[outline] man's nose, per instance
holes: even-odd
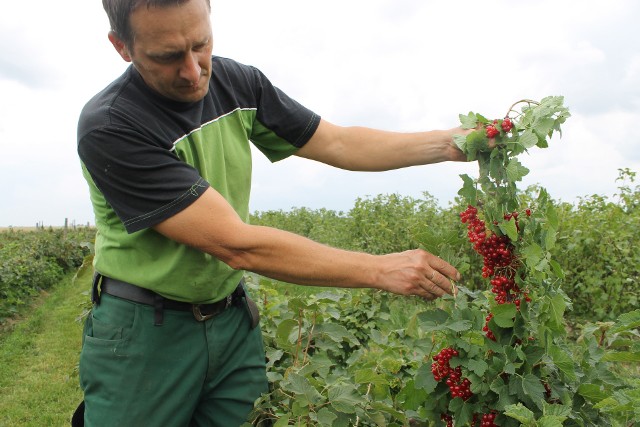
[[[191,84],[196,85],[198,82],[201,75],[201,68],[198,62],[197,56],[194,53],[190,52],[185,55],[184,61],[180,69],[180,77],[190,82]]]

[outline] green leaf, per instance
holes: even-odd
[[[559,263],[554,260],[550,260],[550,265],[553,271],[553,272],[558,278],[563,279],[565,278],[565,274],[562,268]]]
[[[384,376],[378,373],[372,369],[360,369],[355,372],[354,379],[355,383],[360,384],[378,384],[385,385],[389,383]]]
[[[435,309],[422,312],[418,316],[418,320],[421,327],[425,333],[437,331],[444,330],[446,326],[444,325],[449,318],[449,314],[445,311],[440,309]]]
[[[453,412],[453,417],[458,425],[465,425],[469,424],[472,419],[473,415],[473,406],[465,402],[461,398],[457,397],[452,400],[449,405],[449,411]]]
[[[290,420],[288,416],[284,416],[280,418],[279,418],[277,422],[275,424],[274,422],[274,427],[284,427],[289,426],[289,420]]]
[[[464,151],[467,155],[467,159],[470,161],[476,160],[481,153],[488,150],[488,139],[483,131],[473,131],[466,136],[465,141],[465,149]]]
[[[542,410],[542,404],[541,404],[544,400],[545,389],[539,377],[532,374],[528,374],[523,377],[522,386],[524,391]]]
[[[559,225],[559,220],[556,209],[555,208],[552,204],[547,205],[546,215],[546,219],[548,223],[549,226],[554,229],[557,229]]]
[[[556,403],[552,404],[545,402],[543,404],[543,415],[549,415],[556,416],[562,419],[563,421],[571,416],[572,410],[571,406],[567,406],[560,404]]]
[[[534,146],[538,143],[538,139],[530,129],[526,129],[518,138],[518,142],[526,149],[532,148]]]
[[[284,351],[280,349],[275,349],[267,346],[265,351],[267,358],[268,362],[267,363],[267,367],[271,367],[284,356]]]
[[[507,406],[517,403],[517,399],[510,393],[508,385],[504,383],[504,381],[501,377],[497,377],[490,385],[491,390],[498,394],[499,398],[497,404],[496,409],[500,411],[504,411]]]
[[[463,153],[467,153],[468,152],[466,135],[463,135],[457,134],[453,136],[453,140],[455,144]]]
[[[328,389],[328,399],[330,404],[336,411],[344,413],[355,413],[355,407],[363,403],[363,398],[357,394],[357,393],[353,385],[347,384],[341,384]]]
[[[459,176],[463,179],[463,187],[458,191],[458,195],[459,195],[464,199],[467,204],[476,205],[477,203],[477,191],[475,181],[465,174]]]
[[[477,126],[478,122],[478,118],[475,113],[471,112],[470,111],[467,115],[459,114],[460,124],[461,122],[461,127],[464,129],[473,129]]]
[[[492,320],[501,328],[508,328],[514,326],[514,318],[516,314],[517,310],[515,304],[509,303],[507,304],[501,304],[496,306],[493,310],[494,315]]]
[[[551,359],[558,369],[572,381],[576,381],[576,376],[574,362],[571,356],[564,350],[557,346],[553,345],[548,348],[548,354]]]
[[[438,383],[434,380],[433,373],[432,374],[430,364],[425,363],[420,366],[417,372],[415,378],[415,384],[416,388],[423,389],[428,393],[432,393],[436,388]]]
[[[502,232],[509,237],[510,240],[514,242],[518,240],[518,232],[515,219],[513,217],[508,221],[502,221],[499,223],[499,227]]]
[[[524,258],[527,265],[532,269],[539,265],[544,256],[542,248],[536,243],[532,243],[522,249],[522,254]]]
[[[344,297],[344,295],[337,293],[334,291],[324,291],[326,292],[322,292],[315,295],[315,299],[319,302],[340,302]]]
[[[467,331],[465,330],[470,330],[473,326],[472,322],[471,322],[467,320],[461,320],[454,322],[445,324],[446,328],[453,331],[458,332]]]
[[[317,414],[317,419],[321,426],[332,426],[334,421],[337,419],[337,415],[333,413],[326,408],[322,408]]]
[[[544,415],[537,421],[536,426],[539,427],[562,427],[564,419],[560,417],[553,415]]]
[[[521,422],[525,427],[535,426],[535,420],[534,413],[520,403],[519,404],[507,406],[504,414]]]
[[[467,365],[468,369],[472,371],[477,375],[480,377],[483,377],[485,373],[488,368],[488,364],[483,360],[477,360],[473,359],[468,361]]]
[[[414,380],[408,380],[405,385],[400,391],[397,395],[396,400],[401,403],[403,408],[411,410],[416,410],[421,407],[429,396],[424,390],[417,388]]]
[[[546,351],[542,348],[537,346],[528,346],[524,349],[524,353],[528,364],[532,366],[538,363]]]
[[[279,347],[286,348],[284,349],[290,348],[293,341],[291,338],[294,328],[298,328],[298,322],[293,319],[283,319],[278,326],[276,332],[276,341]]]
[[[506,172],[509,182],[516,182],[521,180],[525,176],[529,173],[529,169],[525,167],[515,158],[512,158],[509,162],[506,168]]]
[[[340,343],[344,341],[357,345],[358,342],[355,336],[345,327],[341,325],[334,323],[323,323],[323,324],[316,326],[315,336],[321,336],[324,338],[328,338],[337,343]]]
[[[291,371],[282,383],[283,387],[296,394],[306,397],[307,401],[315,405],[324,399],[322,396],[310,383],[308,379]]]
[[[578,389],[578,393],[587,399],[592,402],[599,402],[610,396],[610,393],[605,390],[602,386],[595,384],[588,383],[584,383],[579,385]]]
[[[550,316],[550,325],[554,330],[559,331],[564,331],[564,313],[567,307],[567,304],[563,296],[558,294],[554,296],[550,299],[550,308],[549,312]]]
[[[618,317],[615,327],[612,330],[612,332],[616,333],[634,329],[640,327],[640,310],[636,310],[628,313],[623,314]]]
[[[556,242],[557,230],[553,228],[551,228],[545,231],[544,242],[545,248],[546,250],[550,250],[554,248]]]
[[[640,352],[620,351],[607,351],[601,360],[605,361],[626,362],[640,362]]]

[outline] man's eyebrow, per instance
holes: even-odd
[[[175,49],[177,50],[170,50],[154,52],[148,52],[147,55],[151,57],[160,58],[167,58],[179,56],[184,54],[184,50],[180,49]]]
[[[162,51],[148,52],[147,55],[151,57],[160,58],[167,58],[176,57],[182,55],[187,50],[182,48],[177,48],[173,49],[169,48]],[[199,40],[192,43],[192,47],[201,47],[206,45],[210,42],[211,38],[207,36],[207,37]]]

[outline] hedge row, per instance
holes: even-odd
[[[640,299],[640,206],[640,186],[634,186],[635,173],[627,169],[620,171],[618,194],[613,199],[597,195],[582,198],[575,204],[554,202],[559,218],[559,227],[553,258],[560,263],[565,273],[563,288],[573,302],[573,310],[567,314],[577,320],[602,321],[615,319],[620,315],[636,308]],[[459,215],[466,207],[457,202],[446,208],[440,207],[432,196],[427,193],[420,199],[392,194],[357,200],[353,208],[348,213],[322,209],[295,208],[289,211],[267,211],[254,213],[251,219],[252,223],[285,229],[324,243],[347,249],[361,250],[373,253],[397,252],[422,247],[452,262],[463,273],[465,286],[471,289],[479,289],[485,286],[480,274],[482,261],[472,251],[467,241],[466,228],[461,224]],[[528,200],[534,210],[536,188],[532,187],[521,195],[525,205]]]
[[[65,274],[76,270],[82,264],[83,258],[91,252],[94,232],[90,229],[78,229],[74,230],[54,229],[48,228],[35,231],[18,231],[11,229],[0,234],[0,323],[5,319],[16,314],[21,307],[31,301],[34,296],[56,284]]]

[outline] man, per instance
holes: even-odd
[[[378,171],[445,161],[463,161],[466,157],[452,144],[452,137],[462,129],[403,134],[356,127],[340,127],[325,121],[275,88],[258,69],[213,56],[209,0],[102,0],[111,24],[109,39],[122,58],[133,66],[89,102],[79,117],[78,150],[96,216],[94,307],[86,324],[80,363],[80,379],[85,398],[84,424],[90,426],[237,426],[244,422],[256,398],[267,389],[264,353],[255,307],[242,288],[243,271],[250,271],[278,280],[307,285],[378,289],[432,300],[452,291],[451,280],[459,280],[459,273],[444,261],[422,249],[379,256],[335,249],[280,230],[247,224],[251,165],[249,140],[274,162],[295,155],[349,170]]]

